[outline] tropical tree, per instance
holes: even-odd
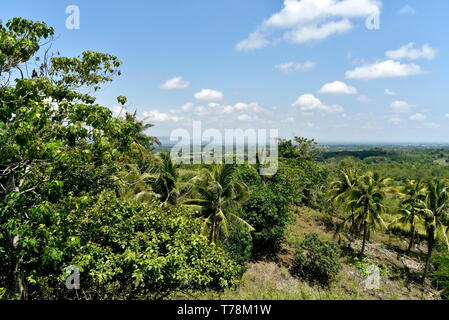
[[[397,219],[393,221],[390,225],[393,225],[399,223],[410,225],[410,239],[407,251],[408,255],[412,249],[414,245],[416,234],[417,227],[421,219],[421,215],[422,211],[425,207],[426,192],[426,188],[421,181],[409,180],[407,184],[402,188],[400,189],[398,194],[401,201],[398,213],[402,216]]]
[[[350,168],[346,168],[341,170],[340,170],[338,178],[331,185],[331,189],[328,194],[329,199],[337,206],[343,206],[345,209],[350,210],[349,216],[343,220],[342,224],[338,228],[337,232],[349,221],[351,222],[350,233],[353,234],[357,233],[358,229],[356,223],[355,207],[355,203],[351,201],[351,191],[356,187],[357,183],[360,178],[360,174],[358,170]]]
[[[432,255],[438,235],[442,237],[449,249],[449,243],[447,235],[447,225],[449,218],[448,210],[449,208],[449,187],[445,181],[441,180],[435,180],[428,183],[427,188],[427,195],[425,203],[425,209],[422,211],[426,230],[428,250],[427,253],[423,277],[423,281],[425,280],[428,274]]]
[[[218,243],[221,234],[227,235],[229,220],[233,220],[242,225],[251,232],[253,229],[249,224],[234,213],[238,207],[246,197],[247,193],[247,186],[236,178],[236,166],[231,164],[213,164],[210,169],[204,168],[199,175],[190,182],[196,198],[190,199],[183,202],[184,205],[196,206],[199,207],[204,220],[201,227],[201,233],[214,243]]]
[[[152,189],[158,196],[161,201],[166,204],[167,203],[174,205],[177,203],[177,199],[180,194],[180,190],[178,184],[179,175],[178,171],[179,165],[174,164],[171,157],[171,154],[167,152],[158,154],[157,177],[152,184]]]
[[[355,208],[356,214],[356,223],[360,225],[363,236],[362,247],[360,252],[360,256],[363,256],[365,250],[367,237],[370,230],[374,230],[379,227],[387,228],[382,216],[386,209],[383,203],[386,197],[386,189],[392,180],[388,178],[382,178],[377,172],[367,172],[357,183],[355,187],[350,190],[349,195],[350,200],[349,200],[348,205]]]

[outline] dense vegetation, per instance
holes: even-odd
[[[120,61],[112,55],[87,51],[77,57],[67,58],[43,49],[41,43],[51,41],[54,31],[44,23],[15,18],[0,27],[0,252],[0,299],[163,299],[184,293],[211,292],[219,293],[236,288],[250,264],[262,260],[280,263],[282,255],[292,251],[290,274],[313,285],[329,288],[341,272],[344,263],[361,265],[370,259],[368,245],[379,235],[387,234],[398,239],[406,239],[406,247],[401,254],[424,263],[417,282],[428,282],[448,297],[448,265],[449,195],[448,150],[399,150],[322,151],[314,141],[300,137],[279,141],[279,170],[272,176],[259,176],[258,165],[235,165],[218,163],[211,165],[175,165],[168,153],[154,152],[159,139],[148,135],[152,127],[125,110],[122,117],[114,117],[109,109],[96,103],[94,93],[120,73]],[[304,208],[320,212],[332,239],[322,239],[315,233],[309,231],[301,241],[292,241],[290,230]],[[82,283],[79,290],[72,291],[63,286],[70,266],[79,268]],[[128,100],[121,95],[117,100],[123,107]],[[426,251],[418,250],[418,246],[425,243]]]

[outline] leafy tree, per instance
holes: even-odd
[[[410,225],[410,240],[408,248],[406,253],[410,253],[414,245],[416,234],[417,226],[421,219],[421,213],[425,206],[426,190],[425,186],[419,181],[411,180],[399,191],[399,196],[401,200],[400,205],[399,212],[401,215],[401,217],[393,221],[392,224],[401,223]]]
[[[252,226],[233,212],[241,205],[247,194],[247,186],[243,183],[235,178],[236,166],[229,164],[214,164],[210,169],[204,168],[199,175],[190,182],[194,191],[194,195],[199,197],[184,201],[184,205],[191,205],[200,207],[201,213],[204,219],[201,229],[201,233],[206,236],[213,243],[218,243],[222,232],[228,236],[229,224],[229,218],[245,226],[247,230],[252,231]]]
[[[290,217],[290,205],[285,198],[275,193],[268,185],[264,185],[252,190],[247,201],[243,205],[239,215],[255,229],[252,234],[253,240],[253,256],[257,258],[274,255],[278,250],[284,238],[284,231]]]
[[[159,298],[176,289],[209,288],[220,289],[235,283],[236,267],[223,251],[196,234],[187,216],[168,213],[151,201],[146,205],[137,205],[122,198],[121,191],[128,185],[134,184],[130,179],[130,165],[136,165],[140,172],[146,172],[151,164],[147,161],[152,157],[148,152],[156,139],[145,135],[146,124],[136,120],[136,115],[127,113],[120,117],[114,117],[108,108],[98,105],[92,93],[119,74],[120,61],[115,56],[88,51],[77,57],[68,58],[46,53],[43,58],[38,56],[43,40],[50,41],[54,31],[44,23],[15,18],[0,27],[0,195],[0,294],[9,298],[63,298],[69,294],[61,289],[65,268],[71,265],[79,265],[86,285],[82,298]],[[33,61],[40,63],[29,77],[24,70],[31,70]],[[119,96],[118,101],[124,105],[127,99]],[[143,178],[136,173],[136,180]]]

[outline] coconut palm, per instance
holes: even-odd
[[[184,205],[198,206],[204,219],[201,229],[201,233],[207,237],[211,242],[216,243],[219,241],[221,233],[228,234],[228,228],[229,220],[232,219],[244,226],[248,231],[253,231],[253,228],[245,221],[232,212],[241,204],[247,193],[247,186],[235,178],[236,166],[229,164],[215,164],[209,169],[203,169],[199,175],[191,181],[193,189],[198,198],[184,201]]]
[[[414,245],[416,234],[417,227],[421,219],[421,215],[422,211],[425,207],[426,192],[426,188],[421,181],[409,180],[405,186],[399,190],[398,194],[401,201],[400,204],[399,211],[400,217],[392,222],[391,225],[399,223],[410,225],[410,239],[407,251],[408,255],[412,249]]]
[[[447,235],[447,226],[449,218],[448,210],[449,208],[449,187],[445,181],[440,180],[436,180],[428,183],[427,187],[428,191],[427,192],[426,205],[424,210],[422,210],[426,231],[428,249],[423,277],[423,282],[428,274],[432,255],[437,237],[441,235],[449,249],[449,243]]]
[[[179,174],[178,171],[179,165],[174,164],[171,157],[171,153],[160,153],[158,156],[158,170],[156,178],[152,184],[152,188],[154,192],[158,195],[159,199],[165,204],[169,203],[175,205],[180,194],[180,189],[178,185]]]
[[[360,179],[357,182],[354,188],[349,191],[349,200],[348,205],[354,207],[356,215],[356,219],[355,223],[359,225],[363,234],[363,238],[362,247],[360,252],[360,256],[363,256],[365,250],[367,237],[370,230],[374,230],[379,227],[387,228],[382,216],[386,209],[383,203],[386,197],[385,191],[392,179],[387,178],[383,178],[377,173],[369,172]]]
[[[354,203],[350,201],[350,191],[356,186],[357,182],[360,177],[358,170],[353,169],[349,168],[340,170],[338,179],[334,181],[331,185],[331,189],[328,195],[330,200],[336,205],[340,205],[351,211],[349,215],[343,222],[340,227],[344,227],[347,221],[351,221],[351,225],[350,230],[351,234],[355,234],[357,229],[355,222],[355,209],[353,205]]]

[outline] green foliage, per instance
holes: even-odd
[[[251,188],[256,188],[262,184],[262,179],[258,173],[256,169],[249,165],[240,165],[237,170],[235,174],[236,178],[237,179],[242,182],[246,185]]]
[[[30,227],[22,229],[20,233],[21,241],[19,247],[23,261],[22,270],[27,276],[28,287],[30,298],[74,298],[75,293],[64,289],[63,284],[65,267],[76,265],[81,271],[81,288],[77,294],[83,299],[136,299],[145,298],[156,299],[164,297],[173,290],[200,290],[205,289],[220,290],[236,284],[240,270],[221,248],[209,244],[208,240],[192,231],[197,227],[188,213],[179,209],[161,208],[156,200],[144,206],[115,200],[113,194],[106,193],[97,198],[68,198],[60,205],[42,204],[32,212]]]
[[[340,249],[335,243],[326,241],[320,239],[318,234],[314,233],[306,234],[305,240],[298,247],[292,268],[292,273],[313,283],[317,283],[323,286],[328,286],[338,275],[341,269],[341,265],[339,261],[340,253]]]
[[[269,186],[261,186],[251,192],[249,198],[244,204],[240,212],[240,216],[252,226],[255,230],[252,235],[253,237],[253,255],[257,257],[276,254],[284,238],[284,231],[290,216],[290,207],[283,197],[278,195],[271,190]]]
[[[440,255],[436,256],[432,259],[432,263],[435,269],[435,271],[431,273],[431,279],[437,289],[442,291],[441,295],[444,299],[449,300],[449,254]]]
[[[244,265],[251,260],[253,241],[252,236],[250,232],[244,227],[241,224],[235,223],[231,224],[228,237],[227,237],[221,242],[220,246],[226,250],[232,259],[241,265]]]
[[[226,164],[215,164],[208,168],[204,168],[198,176],[191,180],[192,198],[184,201],[182,204],[199,208],[203,219],[203,223],[201,229],[201,233],[214,243],[219,243],[221,235],[228,236],[230,222],[238,223],[245,227],[248,231],[253,231],[253,227],[235,213],[239,208],[247,195],[247,186],[236,178],[235,174],[237,169],[236,165]]]

